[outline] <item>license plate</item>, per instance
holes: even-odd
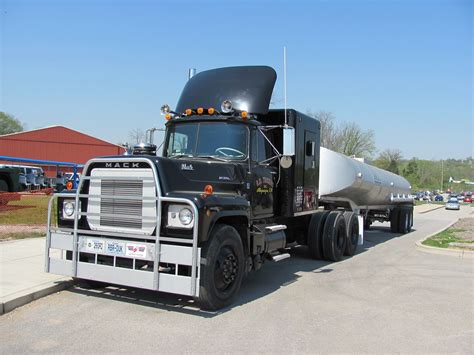
[[[106,246],[106,250],[108,254],[119,255],[124,255],[125,253],[125,243],[123,243],[112,241],[107,241]]]
[[[127,243],[126,248],[126,256],[134,257],[138,257],[145,258],[146,256],[147,246],[143,244],[133,243]]]
[[[85,244],[85,248],[90,251],[97,252],[103,252],[105,248],[105,244],[103,240],[91,239],[87,239]]]

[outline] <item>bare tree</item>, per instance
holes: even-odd
[[[335,117],[331,112],[323,111],[317,112],[308,112],[309,115],[319,120],[321,124],[321,146],[346,155],[369,158],[375,151],[375,143],[374,132],[371,130],[363,131],[360,126],[353,122],[345,123],[337,125],[335,121]]]
[[[377,167],[387,170],[396,174],[399,174],[399,167],[402,157],[402,152],[398,149],[387,149],[380,153],[379,157],[374,162]]]
[[[335,116],[331,112],[323,111],[313,112],[309,111],[308,115],[315,118],[320,121],[321,127],[321,146],[332,150],[336,150],[337,140],[338,139],[337,128],[335,124]]]
[[[136,144],[140,143],[144,141],[145,135],[144,131],[141,129],[137,128],[132,130],[129,132],[129,137],[132,142],[132,144]]]
[[[363,131],[358,124],[352,122],[348,123],[343,123],[339,128],[337,136],[337,145],[338,151],[348,156],[365,157],[370,157],[375,152],[374,133],[372,130]]]

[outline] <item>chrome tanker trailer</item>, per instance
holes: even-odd
[[[413,202],[409,196],[410,188],[406,179],[320,147],[320,122],[293,109],[268,109],[276,77],[275,71],[271,67],[253,66],[215,69],[199,73],[187,82],[174,110],[165,104],[161,109],[167,121],[162,157],[156,155],[156,146],[149,144],[138,145],[132,155],[103,157],[90,160],[85,166],[77,190],[54,196],[50,203],[47,238],[46,271],[70,276],[87,283],[109,283],[192,296],[206,309],[217,309],[230,304],[238,292],[245,275],[260,268],[266,260],[279,261],[289,257],[288,249],[296,245],[306,245],[310,257],[333,261],[352,256],[363,241],[363,228],[375,220],[390,221],[392,232],[409,233],[413,220]],[[57,211],[58,226],[52,226],[51,211]],[[59,249],[61,253],[50,253],[54,249]],[[57,199],[57,209],[51,208]]]

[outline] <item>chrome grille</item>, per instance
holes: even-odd
[[[105,226],[142,229],[142,221],[140,218],[142,215],[143,203],[142,199],[143,193],[143,180],[123,180],[105,179],[101,181],[101,192],[102,196],[136,196],[138,200],[128,199],[119,199],[102,197],[100,204],[100,214],[112,215],[114,216],[100,216],[100,225]]]

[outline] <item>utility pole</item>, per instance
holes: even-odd
[[[444,178],[443,174],[444,176],[443,165],[443,159],[441,159],[441,190],[443,193],[443,176]]]

